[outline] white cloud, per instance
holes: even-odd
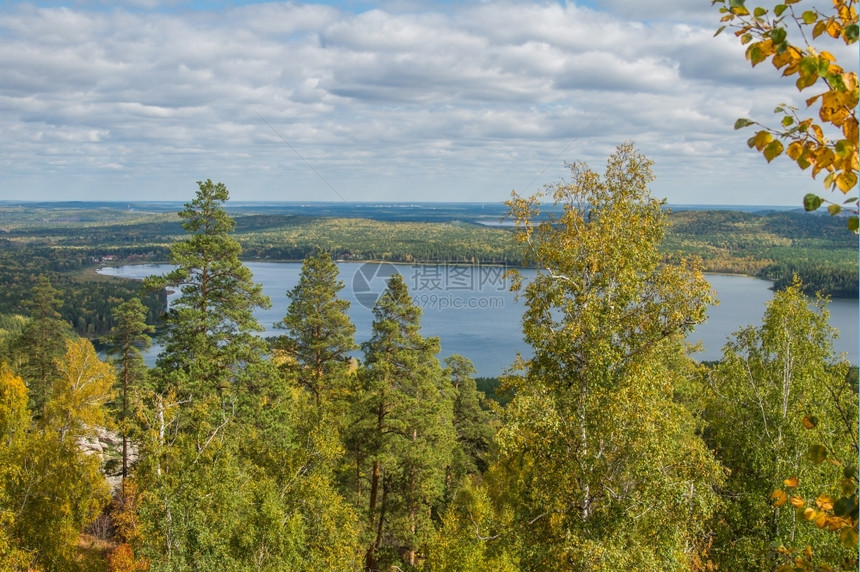
[[[731,130],[736,116],[769,113],[775,103],[794,96],[792,86],[770,70],[751,70],[731,36],[711,37],[718,24],[716,9],[691,3],[602,0],[586,4],[514,1],[437,4],[394,2],[365,11],[294,2],[259,3],[218,10],[191,9],[183,2],[127,2],[120,7],[85,1],[66,9],[12,4],[0,9],[0,191],[4,198],[113,198],[119,184],[125,197],[179,199],[193,192],[195,179],[221,177],[239,200],[383,200],[504,200],[512,188],[536,187],[564,176],[563,160],[587,159],[599,166],[617,143],[633,139],[655,160],[659,179],[653,188],[675,202],[763,202],[794,203],[804,192],[820,188],[787,164],[766,166],[744,144],[747,134]],[[778,194],[761,186],[777,179],[786,186]],[[322,182],[304,160],[327,179]]]

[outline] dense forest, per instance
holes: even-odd
[[[181,291],[164,318],[162,352],[151,369],[140,358],[152,338],[151,311],[138,295],[112,299],[109,330],[100,340],[111,356],[105,362],[61,313],[76,282],[54,283],[60,271],[43,273],[31,283],[20,313],[6,319],[0,341],[0,567],[4,570],[343,570],[511,571],[524,570],[857,570],[857,388],[848,366],[834,355],[825,302],[809,302],[798,280],[786,285],[763,310],[763,325],[736,331],[719,362],[705,366],[690,359],[683,338],[704,316],[712,295],[698,260],[665,256],[670,217],[648,191],[652,164],[628,145],[621,145],[600,174],[581,164],[547,196],[514,197],[506,204],[514,226],[504,232],[539,275],[528,283],[513,282],[526,301],[522,329],[534,357],[516,359],[503,380],[476,380],[471,362],[461,355],[438,361],[439,340],[421,334],[421,313],[401,276],[394,275],[374,305],[370,338],[357,341],[333,253],[322,248],[306,256],[277,337],[263,339],[252,311],[271,304],[242,261],[241,220],[228,214],[226,186],[206,180],[177,216],[182,232],[166,247],[175,271],[145,280],[143,292]],[[758,225],[757,219],[728,215],[725,224]],[[464,240],[480,227],[462,224]]]

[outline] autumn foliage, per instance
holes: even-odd
[[[858,39],[857,0],[833,0],[832,10],[825,12],[814,6],[804,9],[802,0],[787,0],[774,6],[772,10],[761,7],[747,8],[744,0],[713,0],[712,4],[719,4],[723,24],[717,31],[717,35],[728,27],[746,47],[746,59],[754,66],[769,60],[776,70],[782,70],[782,77],[796,77],[795,86],[800,91],[818,88],[818,92],[805,99],[806,111],[785,103],[777,105],[774,112],[782,117],[778,126],[767,126],[751,119],[741,118],[735,122],[735,129],[755,125],[760,128],[748,141],[749,147],[761,152],[768,162],[784,153],[802,169],[811,169],[812,178],[825,173],[823,183],[826,188],[847,194],[857,187],[858,157],[858,82],[856,70],[838,65],[836,56],[825,48],[828,41],[844,45],[855,45]],[[830,214],[839,214],[845,207],[855,215],[849,219],[849,227],[857,231],[857,197],[850,197],[841,204],[837,200],[828,207]],[[807,210],[816,210],[825,201],[812,193],[803,200]],[[808,114],[817,110],[817,116]]]

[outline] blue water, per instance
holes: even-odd
[[[441,344],[440,358],[457,353],[472,359],[479,376],[497,376],[512,364],[518,351],[527,356],[529,348],[522,340],[521,321],[523,306],[509,291],[509,282],[499,266],[418,266],[344,262],[339,264],[341,280],[346,284],[340,295],[351,302],[349,314],[356,327],[356,341],[360,343],[369,339],[371,332],[373,302],[384,289],[386,278],[394,271],[402,274],[416,303],[423,309],[422,332],[424,336],[439,336]],[[744,276],[724,275],[707,275],[712,287],[721,303],[709,309],[707,321],[699,326],[687,339],[693,343],[701,340],[704,350],[694,355],[698,360],[717,360],[727,339],[742,326],[759,325],[767,302],[773,295],[770,282]],[[272,309],[257,311],[256,316],[268,335],[281,334],[272,325],[284,317],[288,303],[285,293],[298,283],[301,263],[251,262],[247,265],[272,301]],[[838,299],[830,303],[831,324],[842,333],[834,345],[837,352],[843,352],[852,363],[858,364],[858,299]],[[138,279],[155,274],[165,274],[171,267],[167,265],[128,265],[102,268],[99,273]],[[534,276],[534,270],[523,270],[524,277]],[[151,364],[157,351],[157,347],[147,357]]]

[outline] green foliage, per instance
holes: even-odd
[[[778,290],[788,286],[796,275],[801,278],[806,292],[813,295],[818,292],[834,296],[856,297],[858,291],[857,238],[844,231],[844,223],[837,218],[793,212],[782,212],[759,214],[725,211],[683,211],[670,214],[666,238],[660,250],[668,256],[679,255],[702,257],[702,267],[705,271],[747,274],[774,281]]]
[[[293,371],[278,371],[274,361],[263,360],[264,342],[254,333],[262,329],[253,317],[252,309],[269,304],[239,259],[240,245],[229,235],[235,225],[221,205],[229,198],[224,185],[201,181],[197,197],[180,213],[190,237],[171,248],[176,271],[150,284],[157,287],[170,283],[181,285],[182,294],[168,315],[167,342],[154,373],[158,383],[145,399],[141,417],[141,457],[135,475],[141,491],[138,509],[141,537],[132,544],[134,552],[150,563],[150,570],[216,569],[221,570],[274,570],[355,569],[359,551],[355,513],[336,492],[328,476],[339,447],[330,444],[317,409],[309,403],[307,394],[296,386]]]
[[[471,361],[461,355],[453,355],[445,358],[446,372],[454,389],[453,422],[457,438],[457,446],[453,450],[454,459],[452,469],[452,477],[456,483],[461,483],[467,476],[483,474],[488,467],[489,451],[496,428],[484,395],[478,391],[474,376],[475,370]]]
[[[31,408],[37,415],[41,415],[47,402],[51,388],[60,375],[57,362],[62,356],[65,349],[66,340],[72,336],[72,332],[66,323],[59,319],[60,315],[58,309],[61,303],[61,292],[52,286],[47,277],[41,277],[38,283],[32,290],[31,297],[25,304],[30,312],[30,319],[24,327],[19,336],[11,341],[12,363],[23,376],[28,385],[31,402]]]
[[[500,513],[485,484],[475,479],[467,479],[457,493],[444,516],[438,533],[428,557],[427,569],[436,572],[457,572],[464,570],[479,572],[516,572],[523,569],[499,539],[511,525],[510,514]]]
[[[270,300],[263,295],[261,285],[255,284],[251,273],[239,260],[241,246],[230,234],[235,223],[222,206],[229,196],[225,185],[208,180],[197,184],[199,189],[195,198],[179,213],[189,237],[171,246],[171,261],[177,268],[168,275],[144,281],[149,289],[160,289],[167,286],[178,287],[182,294],[171,306],[167,318],[168,327],[164,341],[165,348],[157,364],[164,375],[182,372],[176,379],[185,386],[182,390],[204,395],[221,384],[234,382],[239,369],[258,360],[265,349],[260,339],[252,334],[263,330],[253,315],[253,309],[270,307]]]
[[[802,547],[809,544],[818,557],[836,566],[852,553],[841,548],[838,540],[802,524],[793,512],[774,509],[773,504],[781,505],[790,499],[771,496],[774,490],[783,488],[783,478],[794,484],[791,501],[802,516],[805,495],[834,494],[832,477],[820,462],[822,455],[816,451],[823,439],[847,465],[857,466],[857,396],[847,381],[848,365],[835,359],[832,347],[832,332],[823,300],[812,304],[803,296],[800,284],[796,282],[768,303],[761,327],[740,329],[725,347],[723,360],[711,371],[710,403],[707,408],[708,434],[720,459],[731,472],[724,493],[726,501],[713,557],[721,566],[731,569],[763,569],[775,566],[777,554],[771,550],[772,546]],[[805,428],[802,419],[810,428],[817,427],[816,433]],[[806,458],[811,450],[813,463]]]
[[[129,456],[129,437],[133,427],[130,400],[134,398],[137,402],[141,393],[140,385],[146,379],[147,371],[141,352],[151,347],[152,341],[148,334],[154,332],[154,327],[146,323],[146,309],[137,297],[115,307],[112,313],[116,324],[104,341],[111,344],[109,353],[116,356],[116,366],[118,371],[119,391],[119,402],[114,404],[114,408],[122,437],[122,475],[124,480],[128,476]]]
[[[402,276],[396,274],[389,279],[387,288],[375,305],[372,338],[362,346],[366,361],[358,376],[359,382],[349,416],[350,424],[346,431],[349,473],[347,486],[362,518],[363,540],[365,544],[365,568],[371,570],[400,564],[415,566],[435,533],[431,517],[443,499],[447,467],[451,465],[455,436],[452,420],[452,394],[435,354],[440,350],[438,338],[423,338],[420,333],[420,308],[413,303]]]
[[[355,328],[347,314],[349,302],[338,297],[345,284],[338,279],[339,270],[329,254],[321,252],[304,260],[298,284],[286,295],[290,300],[286,315],[276,326],[287,330],[287,334],[275,340],[274,347],[282,352],[286,367],[294,371],[298,381],[312,393],[318,406],[331,400],[331,392],[340,389],[335,385],[345,383],[351,361],[350,352],[357,348],[354,339]]]
[[[524,374],[511,376],[504,382],[516,392],[505,410],[504,424],[497,437],[499,449],[498,478],[513,514],[512,527],[498,540],[516,554],[523,569],[586,570],[592,569],[687,570],[706,531],[704,523],[717,501],[711,488],[719,482],[719,468],[696,433],[696,421],[673,395],[688,369],[682,337],[702,319],[711,297],[705,279],[694,264],[663,264],[658,250],[666,214],[648,192],[651,162],[624,144],[609,159],[603,177],[579,163],[571,167],[571,181],[551,188],[553,203],[565,207],[561,217],[539,220],[539,196],[521,198],[515,195],[509,203],[527,259],[538,265],[538,275],[525,286],[519,279],[514,283],[525,299],[524,334],[535,355],[519,364]]]

